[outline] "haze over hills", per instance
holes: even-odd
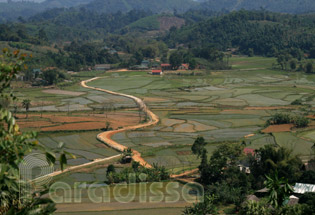
[[[224,9],[230,11],[243,9],[250,10],[256,10],[263,9],[268,10],[273,12],[296,13],[300,13],[315,12],[315,0],[205,0],[198,8],[206,8],[217,11]]]
[[[123,0],[95,0],[83,7],[87,8],[87,9],[99,12],[108,13],[114,13],[118,11],[124,12],[129,11],[133,9],[142,10],[149,10],[153,12],[159,13],[164,12],[172,12],[175,10],[178,12],[184,12],[198,5],[199,4],[192,0],[149,0],[151,1],[145,0],[127,0],[129,1]]]
[[[79,8],[83,7],[85,9],[100,13],[115,13],[119,11],[126,12],[133,10],[139,10],[150,11],[154,13],[161,13],[165,12],[170,13],[176,12],[177,13],[183,13],[191,9],[194,10],[222,11],[231,11],[243,9],[250,10],[258,10],[263,9],[274,12],[294,13],[307,13],[315,11],[315,0],[234,0],[48,0],[44,1],[42,0],[22,1],[14,0],[7,3],[7,0],[0,0],[0,22],[3,22],[15,20],[19,17],[27,18],[48,9],[57,8],[68,8],[72,7]]]

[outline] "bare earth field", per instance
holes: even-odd
[[[25,114],[18,114],[18,123],[21,128],[37,128],[41,131],[76,131],[97,130],[106,128],[106,123],[109,123],[110,127],[114,129],[125,126],[137,124],[139,121],[139,116],[137,113],[115,112],[117,113],[103,114],[90,114],[84,117],[84,114],[75,116],[68,116],[61,113],[57,114],[42,114],[42,118],[40,114],[29,114],[28,120],[25,118]]]

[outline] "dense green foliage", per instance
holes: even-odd
[[[307,127],[309,123],[309,119],[303,116],[293,116],[289,114],[286,114],[278,113],[274,115],[269,119],[267,120],[266,124],[267,126],[272,125],[288,124],[292,123],[293,124],[298,128]]]
[[[8,0],[10,1],[8,3],[0,2],[0,23],[9,20],[17,20],[15,19],[23,20],[31,16],[44,11],[47,9],[53,8],[72,7],[78,6],[82,4],[91,2],[93,0],[47,0],[40,3],[38,3],[31,1],[12,1]]]
[[[123,30],[123,28],[132,23],[142,18],[147,16],[152,15],[152,13],[138,10],[132,10],[126,13],[118,12],[109,14],[99,13],[92,12],[83,8],[79,9],[62,9],[52,9],[36,15],[29,19],[28,25],[37,27],[39,26],[43,27],[48,34],[48,38],[51,40],[64,40],[62,41],[81,39],[85,40],[89,40],[97,38],[102,38],[106,34],[115,32],[121,30],[126,32],[118,32],[121,33],[126,33],[128,30]]]
[[[198,5],[194,1],[190,0],[149,0],[151,1],[143,0],[131,0],[127,1],[123,0],[94,0],[94,1],[84,6],[86,8],[93,11],[105,13],[114,13],[118,11],[127,12],[133,9],[142,10],[149,10],[156,13],[167,12],[172,12],[175,10],[178,12],[184,12],[196,5]]]
[[[119,172],[113,171],[112,167],[110,167],[111,169],[112,170],[107,172],[107,180],[106,182],[110,184],[115,183],[128,182],[126,183],[141,182],[155,182],[164,181],[170,178],[169,174],[163,166],[159,166],[155,164],[154,163],[153,168],[146,168],[142,166],[141,166],[136,162],[132,162],[132,167],[126,168]]]
[[[36,132],[21,132],[12,113],[5,107],[0,106],[0,180],[0,213],[3,214],[35,214],[33,215],[52,214],[55,210],[55,204],[48,198],[42,196],[47,193],[47,190],[43,188],[36,191],[31,191],[29,181],[25,181],[21,176],[19,170],[19,165],[23,162],[23,158],[34,150],[39,152],[42,151],[46,156],[47,161],[52,165],[55,163],[56,159],[55,153],[59,153],[59,160],[62,170],[67,162],[66,157],[67,152],[63,151],[64,144],[61,142],[54,152],[48,151],[45,147],[39,145],[36,139]],[[7,49],[3,49],[4,54],[0,56],[0,99],[16,99],[10,92],[10,86],[15,77],[21,70],[26,56],[25,54],[21,54],[17,51],[10,53]],[[30,102],[28,99],[23,102],[25,104],[25,108],[28,109]]]
[[[289,196],[293,193],[293,187],[288,183],[288,179],[283,177],[281,178],[278,177],[278,173],[274,172],[271,176],[266,176],[267,179],[264,183],[266,187],[268,190],[268,203],[274,207],[274,208],[278,208],[285,205],[289,200]]]
[[[184,44],[189,47],[199,48],[211,46],[215,46],[221,50],[225,50],[229,48],[236,48],[240,53],[249,54],[251,49],[255,55],[277,56],[280,51],[294,48],[305,52],[309,52],[311,48],[315,46],[314,25],[314,15],[298,16],[279,14],[262,11],[240,11],[238,12],[233,12],[227,15],[188,25],[176,31],[171,31],[163,40],[171,47],[177,44]]]
[[[250,164],[251,168],[251,172],[255,179],[255,184],[252,185],[257,188],[261,188],[264,180],[265,180],[265,175],[272,175],[277,172],[278,176],[280,177],[288,178],[290,182],[295,182],[299,179],[303,172],[302,171],[303,164],[301,160],[298,156],[292,154],[292,150],[282,147],[278,147],[271,145],[267,145],[264,147],[256,150],[256,155],[259,159],[252,158]]]
[[[151,11],[155,13],[169,12],[177,14],[185,12],[189,10],[209,10],[219,12],[225,12],[243,9],[250,10],[258,10],[262,8],[273,12],[302,13],[313,12],[315,9],[315,3],[311,0],[279,0],[275,1],[269,0],[259,0],[255,1],[249,0],[240,1],[236,0],[213,0],[199,1],[203,3],[191,0],[151,0],[149,1],[143,0],[66,0],[46,0],[46,1],[39,3],[28,1],[21,1],[17,2],[13,1],[9,1],[9,3],[0,2],[0,22],[3,22],[7,20],[14,20],[18,19],[22,20],[26,18],[49,9],[56,8],[71,8],[69,7],[79,8],[83,7],[94,12],[106,13],[127,12],[131,10],[140,10]],[[198,17],[203,16],[200,13]]]
[[[188,207],[187,206],[183,212],[184,215],[204,215],[211,214],[213,215],[218,214],[217,209],[215,205],[217,203],[215,195],[205,194],[204,201],[199,203],[196,203],[192,206]]]
[[[198,137],[192,147],[193,152],[197,155],[201,153],[201,163],[199,167],[200,173],[200,182],[206,187],[206,193],[212,193],[215,197],[215,204],[221,204],[225,205],[234,204],[237,209],[241,209],[239,214],[267,214],[281,215],[300,214],[307,214],[307,212],[312,210],[313,197],[306,198],[303,205],[291,206],[287,205],[289,197],[293,191],[290,183],[294,183],[300,180],[306,182],[313,180],[313,172],[303,170],[303,164],[300,158],[286,148],[268,145],[255,151],[255,155],[250,154],[246,156],[243,152],[243,147],[238,144],[221,144],[213,153],[209,160],[207,157],[207,152],[205,148],[206,143],[203,138]],[[267,202],[262,201],[258,203],[252,201],[244,202],[246,196],[255,190],[263,188],[264,187],[268,188]],[[198,204],[189,209],[199,211],[197,214],[205,214],[198,210],[207,207]],[[240,171],[239,166],[247,165],[250,169],[250,174]],[[209,202],[209,208],[213,208],[213,203]]]
[[[216,11],[225,10],[231,11],[236,10],[244,9],[249,10],[258,10],[262,8],[271,11],[275,12],[296,13],[300,13],[311,12],[315,11],[315,5],[314,1],[310,0],[268,0],[245,0],[241,1],[237,0],[207,0],[198,7],[203,8],[209,8]]]

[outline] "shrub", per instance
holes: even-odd
[[[307,127],[309,123],[309,121],[306,117],[302,116],[292,116],[288,114],[287,114],[278,113],[274,115],[269,119],[267,120],[266,125],[266,126],[273,125],[288,124],[292,123],[298,128]]]
[[[270,213],[269,209],[259,203],[255,201],[247,201],[242,207],[240,211],[240,215],[269,215]]]
[[[302,105],[302,100],[301,99],[297,99],[295,100],[290,104],[293,105]]]

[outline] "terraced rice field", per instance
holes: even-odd
[[[195,139],[198,135],[203,135],[210,144],[209,151],[213,150],[216,144],[223,142],[232,142],[244,139],[249,143],[248,147],[258,148],[266,144],[278,144],[283,145],[282,138],[278,139],[272,136],[272,132],[280,132],[289,139],[294,137],[298,144],[293,147],[302,156],[308,155],[309,146],[295,134],[282,132],[291,130],[290,126],[275,128],[268,128],[265,135],[258,134],[264,127],[266,121],[273,113],[289,111],[293,114],[301,114],[306,112],[299,106],[293,106],[289,104],[297,99],[305,100],[305,105],[311,105],[307,112],[313,112],[315,105],[306,99],[315,94],[315,79],[313,75],[311,78],[303,74],[292,73],[270,70],[272,59],[256,58],[237,58],[232,71],[225,71],[205,73],[199,76],[180,76],[167,74],[162,77],[156,77],[145,74],[122,72],[110,74],[101,79],[91,82],[93,86],[134,95],[143,99],[153,112],[159,115],[161,121],[158,126],[138,131],[130,131],[115,135],[113,139],[127,146],[132,147],[141,152],[149,163],[159,163],[166,166],[170,169],[187,168],[195,165],[199,162],[196,158],[191,160],[191,155],[182,154],[176,152],[189,150]],[[246,135],[254,133],[254,137],[244,138]],[[134,137],[140,133],[151,135]],[[298,149],[299,144],[307,149]],[[254,64],[256,69],[249,70]]]
[[[266,144],[276,144],[290,147],[303,157],[309,156],[310,143],[314,141],[313,128],[292,131],[290,126],[270,127],[264,130],[265,134],[260,133],[269,117],[278,112],[289,112],[293,114],[301,114],[314,115],[315,76],[298,73],[278,71],[270,69],[275,59],[271,58],[261,58],[233,57],[231,61],[233,65],[231,71],[199,71],[197,76],[168,74],[160,77],[149,75],[144,72],[114,71],[104,74],[102,78],[89,83],[89,86],[95,87],[136,96],[144,100],[147,106],[162,119],[159,124],[153,127],[120,133],[113,136],[115,141],[139,151],[149,164],[158,163],[165,166],[175,173],[198,165],[199,161],[195,156],[185,152],[189,151],[196,137],[201,135],[205,137],[208,143],[207,148],[209,152],[213,151],[217,145],[223,142],[238,142],[244,139],[250,148],[258,148]],[[20,123],[22,127],[36,128],[40,131],[72,131],[81,136],[80,130],[90,130],[102,129],[109,120],[113,128],[137,124],[145,118],[137,110],[136,104],[130,99],[87,89],[75,85],[60,89],[15,89],[16,93],[20,99],[27,97],[33,101],[31,108],[30,118],[37,121],[36,125],[30,120],[23,119],[25,114],[20,113]],[[105,157],[111,155],[110,150],[101,143],[95,140],[96,132],[92,131],[95,136],[89,138],[93,142],[92,146],[82,139],[69,138],[63,133],[43,133],[40,137],[46,138],[48,145],[54,146],[58,139],[67,142],[67,148],[79,157],[78,161],[72,161],[73,164],[86,162],[94,159],[98,156]],[[290,103],[297,99],[302,99],[304,107],[295,106]],[[39,117],[39,112],[43,112],[43,118]],[[82,132],[83,136],[91,132]],[[47,138],[47,134],[55,136]],[[57,112],[63,112],[60,117]],[[19,111],[24,111],[20,106]],[[254,134],[246,138],[250,134]]]

